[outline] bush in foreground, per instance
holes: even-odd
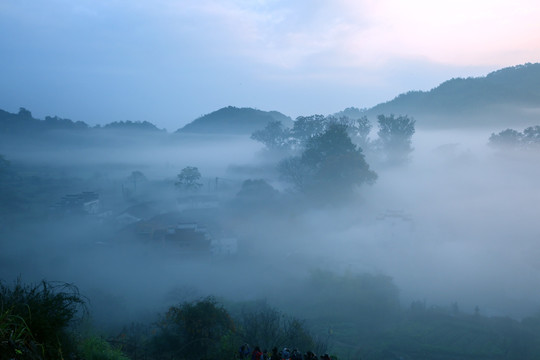
[[[68,330],[69,326],[86,313],[85,302],[75,286],[64,283],[52,283],[44,281],[38,284],[25,285],[18,279],[12,287],[0,282],[0,353],[8,358],[27,359],[62,359],[68,354],[75,352],[75,344]]]

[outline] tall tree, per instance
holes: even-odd
[[[178,188],[183,189],[189,191],[195,191],[199,189],[203,184],[199,182],[201,178],[201,175],[197,167],[189,166],[182,169],[181,172],[177,176],[177,180],[175,184]]]
[[[352,118],[345,116],[336,117],[330,116],[326,118],[326,123],[335,123],[343,125],[347,127],[347,132],[353,142],[360,146],[363,150],[367,150],[370,147],[369,136],[372,126],[370,122],[366,116],[356,117],[358,118]]]
[[[353,144],[347,133],[347,127],[341,124],[331,123],[324,132],[309,139],[304,151],[300,157],[286,159],[280,163],[279,169],[284,179],[291,181],[301,191],[317,195],[326,195],[333,196],[350,193],[355,187],[364,183],[373,183],[377,177],[376,173],[371,170],[365,160],[362,150]]]
[[[489,139],[489,145],[496,147],[504,147],[509,148],[507,147],[513,148],[522,145],[524,134],[510,128],[505,130],[498,133],[499,134],[492,133]]]
[[[270,121],[264,129],[256,131],[251,135],[251,138],[262,143],[270,150],[276,150],[285,151],[290,149],[291,143],[290,132],[288,128],[284,128],[281,121]]]
[[[538,126],[532,126],[525,129],[524,128],[523,135],[523,142],[527,145],[539,145],[540,143],[540,126],[536,125]]]
[[[386,160],[391,163],[399,163],[407,160],[408,156],[413,151],[411,139],[415,131],[415,120],[406,116],[401,115],[396,117],[393,114],[389,116],[381,115],[377,116],[379,129],[378,132],[379,142],[381,149],[386,155]]]
[[[309,116],[301,116],[296,119],[294,123],[293,127],[291,131],[292,136],[298,141],[298,145],[302,146],[306,144],[309,139],[315,136],[321,134],[325,130],[326,124],[325,117],[322,115],[313,115]]]

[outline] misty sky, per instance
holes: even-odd
[[[427,90],[452,77],[480,76],[502,67],[537,61],[540,57],[540,3],[536,0],[455,0],[449,1],[407,0],[300,0],[296,1],[234,0],[0,0],[0,108],[15,113],[21,106],[30,109],[37,118],[54,115],[94,124],[125,120],[147,120],[173,131],[197,117],[227,105],[255,107],[264,110],[279,110],[292,117],[317,113],[328,114],[350,106],[370,107],[408,90]]]

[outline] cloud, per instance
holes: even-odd
[[[216,32],[215,41],[231,45],[237,55],[247,57],[259,62],[283,68],[300,68],[314,62],[324,66],[345,67],[378,67],[395,58],[417,58],[450,65],[484,65],[501,66],[530,61],[540,56],[540,24],[537,20],[540,16],[540,6],[533,1],[523,0],[510,3],[506,1],[436,1],[414,0],[405,2],[396,0],[372,1],[350,1],[276,2],[216,1],[208,0],[190,6],[176,2],[169,4],[185,15],[189,13],[201,20],[200,35],[205,31]]]
[[[413,0],[405,2],[398,0],[343,0],[289,1],[203,0],[197,2],[164,0],[112,1],[82,1],[75,3],[57,0],[47,8],[33,5],[5,6],[0,11],[22,17],[29,21],[45,24],[66,24],[72,26],[81,20],[121,37],[137,37],[162,40],[159,50],[170,54],[174,51],[164,49],[166,44],[178,53],[188,44],[205,55],[211,54],[220,60],[229,58],[285,70],[322,67],[333,68],[379,68],[396,59],[415,59],[456,66],[505,66],[534,60],[540,56],[540,5],[531,0],[518,0],[511,3],[503,0],[485,1],[439,1]]]
[[[540,23],[536,20],[540,14],[540,6],[532,1],[524,0],[510,3],[506,1],[478,1],[472,2],[463,0],[434,2],[419,0],[404,2],[392,0],[377,3],[371,10],[372,16],[378,20],[374,30],[377,38],[381,39],[381,47],[397,56],[421,56],[436,62],[459,65],[508,65],[532,60],[540,56],[540,43],[539,39]]]

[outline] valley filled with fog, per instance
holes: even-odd
[[[528,1],[267,1],[210,0],[196,1],[8,1],[0,1],[0,174],[0,360],[540,360],[540,43],[540,2]]]
[[[536,190],[540,170],[534,166],[540,156],[536,149],[512,150],[488,146],[489,135],[499,129],[417,130],[412,137],[412,150],[405,161],[395,165],[382,161],[374,153],[366,152],[366,161],[379,177],[374,183],[358,185],[346,199],[338,201],[312,201],[282,180],[276,168],[282,154],[275,154],[247,136],[186,135],[153,142],[140,136],[96,146],[79,147],[72,145],[33,147],[31,143],[19,145],[17,152],[1,149],[12,170],[28,180],[29,192],[20,214],[4,214],[0,270],[6,280],[21,278],[27,281],[57,280],[75,283],[88,298],[97,323],[113,327],[180,301],[207,295],[214,295],[237,301],[264,299],[287,310],[283,295],[318,271],[327,271],[337,274],[368,274],[389,276],[398,288],[400,302],[405,308],[415,301],[423,301],[429,306],[448,306],[455,303],[467,314],[478,309],[484,316],[509,316],[517,319],[535,314],[540,304],[539,278],[536,209],[540,195]],[[226,254],[204,251],[195,254],[185,252],[174,244],[142,237],[131,223],[122,223],[122,216],[138,207],[144,207],[144,214],[131,221],[146,221],[155,216],[167,214],[171,217],[167,226],[185,222],[207,227],[209,236],[215,239],[233,239],[233,249]],[[65,194],[93,191],[99,194],[100,210],[94,215],[57,213],[51,208]],[[174,184],[177,174],[186,166],[196,166],[202,175],[200,189],[192,193],[179,190]],[[255,193],[245,198],[241,196],[242,183],[250,179],[262,179],[273,188],[273,196]],[[135,171],[143,172],[145,178],[137,184],[129,176]]]

